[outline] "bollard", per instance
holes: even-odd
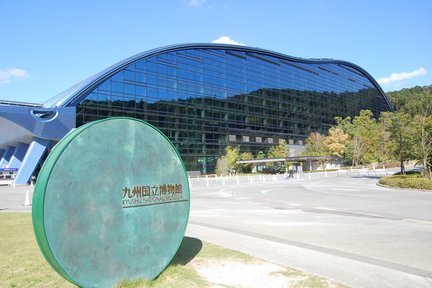
[[[206,186],[209,187],[209,182],[208,175],[206,175]]]
[[[276,175],[273,175],[273,181],[277,182],[275,181],[277,181]]]
[[[31,206],[29,194],[28,188],[26,191],[25,204],[24,202],[23,206]]]
[[[262,182],[265,183],[266,181],[264,174],[262,177]]]
[[[192,188],[192,184],[190,176],[188,178],[189,183],[189,187]]]
[[[252,185],[253,183],[253,177],[251,175],[250,182]]]
[[[236,182],[238,186],[239,184],[239,178],[237,174],[236,176]]]
[[[311,172],[308,172],[308,177],[310,180],[311,176]]]
[[[225,177],[222,177],[222,185],[225,185]]]
[[[327,175],[327,171],[325,171],[325,177],[329,177]]]

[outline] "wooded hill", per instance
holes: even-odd
[[[417,101],[419,97],[423,97],[427,99],[431,99],[432,91],[432,85],[427,86],[416,86],[412,88],[405,88],[398,91],[392,91],[386,93],[396,110],[400,110],[409,103]],[[432,105],[430,101],[428,105]]]

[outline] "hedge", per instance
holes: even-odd
[[[390,176],[387,176],[380,178],[379,183],[383,185],[394,187],[413,189],[432,190],[432,180],[426,178],[422,178],[417,175],[394,175]]]

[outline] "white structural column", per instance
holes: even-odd
[[[8,146],[8,147],[4,153],[3,152],[3,156],[0,160],[0,167],[8,165],[11,158],[14,152],[15,148],[15,147],[12,146]]]
[[[20,168],[17,173],[14,184],[27,184],[34,171],[41,160],[50,144],[50,140],[35,138],[30,144],[26,152]]]
[[[11,168],[20,168],[25,155],[29,146],[29,144],[23,143],[18,143],[12,155],[8,164],[8,167]]]

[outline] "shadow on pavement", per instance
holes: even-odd
[[[375,179],[379,179],[385,176],[390,176],[388,175],[379,176],[371,175],[370,176],[364,175],[358,175],[356,176],[350,176],[353,178],[362,178]]]
[[[169,265],[185,265],[187,264],[194,259],[197,254],[201,251],[203,245],[201,240],[200,240],[196,238],[188,237],[184,237],[180,246],[176,254]]]

